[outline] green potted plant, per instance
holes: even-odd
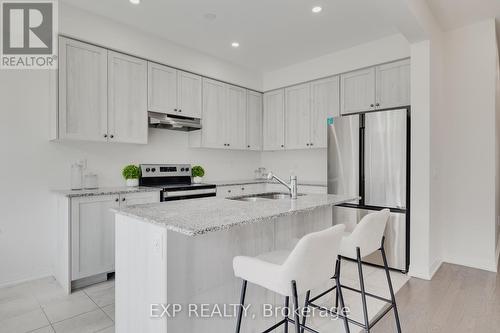
[[[138,186],[139,184],[139,179],[141,174],[141,170],[138,166],[134,165],[128,165],[123,168],[122,173],[123,178],[126,180],[126,185],[131,187]]]
[[[202,178],[205,174],[205,171],[202,166],[197,166],[194,166],[191,168],[193,180],[194,183],[200,183],[202,182]]]

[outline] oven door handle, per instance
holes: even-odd
[[[167,191],[163,192],[163,196],[166,198],[170,198],[184,196],[193,196],[203,194],[209,194],[216,193],[216,190],[217,189],[214,188],[210,189],[191,190],[175,191]]]

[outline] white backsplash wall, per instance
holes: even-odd
[[[84,142],[63,142],[53,143],[53,148],[64,155],[71,155],[75,161],[79,159],[87,159],[87,166],[89,170],[98,174],[100,186],[111,186],[124,185],[124,181],[121,176],[121,169],[128,164],[153,163],[189,163],[193,165],[202,165],[206,172],[204,180],[245,179],[253,177],[255,169],[260,166],[260,152],[254,152],[188,148],[188,133],[161,129],[150,129],[148,145],[118,144],[108,144]],[[51,182],[52,186],[56,188],[69,188],[71,158],[65,158],[63,163],[65,165]]]
[[[312,149],[308,150],[279,151],[271,152],[262,152],[261,163],[263,167],[266,167],[267,171],[272,171],[281,178],[288,179],[290,175],[294,174],[297,175],[299,182],[304,181],[317,181],[326,183],[327,177],[327,149]]]

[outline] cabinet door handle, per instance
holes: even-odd
[[[376,107],[380,106],[380,103],[376,103],[375,106],[378,106]]]
[[[284,146],[282,143],[281,147],[283,148]]]
[[[240,189],[243,191],[246,189],[243,187]]]
[[[309,146],[311,144],[307,143],[306,142],[306,146]]]
[[[122,201],[125,201],[126,199],[127,198],[122,198]]]
[[[180,112],[182,112],[182,109],[177,110]]]
[[[117,198],[116,197],[115,202],[119,202],[119,199]]]
[[[179,110],[175,108],[174,111],[177,112]]]
[[[313,146],[313,143],[310,143],[310,146]]]
[[[250,145],[247,145],[247,148],[250,148]]]
[[[104,134],[104,138],[107,138],[109,136],[106,134]]]
[[[370,104],[370,107],[374,107],[374,104]]]

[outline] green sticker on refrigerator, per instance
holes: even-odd
[[[327,125],[333,125],[334,121],[334,118],[332,117],[328,117],[327,120]]]

